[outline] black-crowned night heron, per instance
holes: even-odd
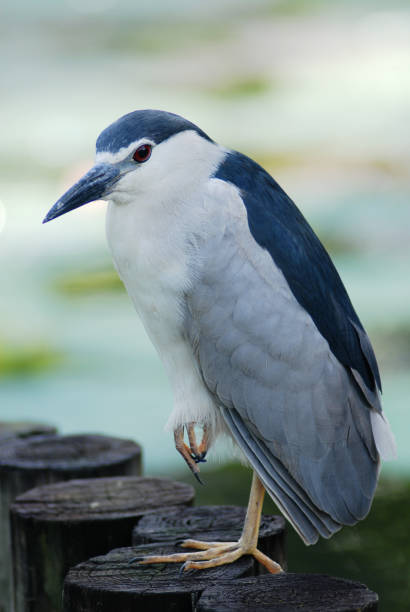
[[[225,431],[236,441],[254,471],[248,510],[241,539],[235,543],[184,542],[184,546],[201,550],[167,557],[149,557],[144,562],[185,561],[185,568],[204,568],[231,562],[245,554],[252,554],[272,572],[280,571],[279,566],[256,549],[261,511],[265,489],[307,545],[317,542],[319,535],[328,538],[344,525],[352,525],[367,515],[375,491],[381,458],[394,455],[394,441],[380,404],[381,380],[372,347],[331,259],[297,207],[270,175],[248,157],[218,145],[200,129],[180,116],[156,110],[142,110],[125,115],[101,132],[96,144],[96,165],[56,203],[45,218],[45,222],[99,198],[108,199],[107,234],[115,265],[172,381],[176,403],[168,424],[175,434],[176,447],[194,473],[216,435]],[[205,435],[199,445],[195,438],[194,425],[202,426]],[[184,441],[184,428],[188,435],[188,446]]]

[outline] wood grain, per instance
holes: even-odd
[[[128,564],[133,557],[151,554],[170,554],[182,550],[173,544],[149,544],[142,546],[114,550],[105,556],[94,558],[71,569],[66,578],[64,585],[63,612],[111,612],[115,611],[126,612],[192,612],[199,596],[206,587],[222,580],[227,583],[231,580],[250,574],[253,570],[252,558],[245,557],[232,564],[210,569],[180,574],[180,564],[158,564],[148,565]]]
[[[168,506],[191,504],[195,493],[191,486],[166,479],[130,477],[102,478],[74,480],[35,488],[18,497],[11,508],[12,541],[15,584],[15,612],[56,612],[61,610],[63,580],[69,568],[88,558],[105,553],[114,547],[130,545],[133,526],[142,516],[163,505]]]

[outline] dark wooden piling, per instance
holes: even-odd
[[[364,585],[344,579],[314,574],[283,574],[279,575],[267,575],[250,578],[244,578],[231,582],[223,581],[204,590],[197,604],[196,612],[276,612],[289,612],[293,611],[310,612],[377,612],[378,606],[378,596]]]
[[[133,530],[133,545],[138,545],[156,542],[168,542],[173,543],[189,538],[210,541],[235,541],[240,538],[246,512],[245,508],[233,506],[203,506],[193,508],[175,509],[159,512],[143,517]],[[285,542],[285,520],[280,516],[275,515],[271,516],[263,515],[261,522],[258,545],[259,549],[278,563],[284,568],[286,567]],[[262,572],[261,567],[257,564],[258,570]]]
[[[89,435],[62,436],[58,435],[42,435],[38,436],[10,436],[0,443],[0,538],[1,543],[0,588],[0,612],[12,612],[10,599],[12,595],[11,576],[11,559],[9,517],[9,506],[19,494],[39,485],[75,478],[122,475],[139,475],[141,470],[141,449],[135,442],[105,436]]]
[[[180,575],[180,563],[147,565],[129,564],[130,560],[136,556],[151,554],[170,554],[182,550],[172,544],[152,544],[137,547],[114,550],[104,556],[91,559],[70,570],[64,583],[63,612],[112,612],[116,611],[127,612],[192,612],[201,593],[206,587],[214,584],[221,580],[225,583],[251,573],[253,564],[251,557],[245,557],[232,564]]]
[[[56,428],[50,425],[40,423],[24,421],[12,422],[0,422],[0,444],[12,438],[25,438],[37,435],[47,435],[56,434],[57,432]]]
[[[131,544],[132,527],[145,514],[161,507],[192,504],[195,492],[191,486],[166,479],[129,477],[117,477],[76,480],[48,485],[30,490],[17,498],[11,509],[12,540],[14,573],[15,612],[56,612],[61,610],[63,579],[69,568],[90,557],[108,552],[112,548]]]
[[[10,595],[9,588],[10,578],[11,556],[9,528],[9,505],[19,493],[23,492],[4,479],[4,475],[0,471],[0,612],[8,612],[9,600]],[[56,428],[47,424],[23,421],[16,422],[0,422],[0,446],[13,440],[27,438],[38,435],[51,435],[56,434]]]

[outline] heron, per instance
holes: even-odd
[[[92,201],[107,199],[106,233],[114,264],[171,380],[175,404],[166,427],[174,434],[176,448],[198,479],[199,467],[218,434],[227,434],[237,445],[254,473],[242,534],[238,542],[210,542],[187,540],[181,544],[192,551],[142,558],[140,563],[183,562],[183,570],[208,568],[232,562],[244,555],[252,555],[273,574],[283,568],[256,548],[265,490],[307,545],[316,543],[319,537],[329,538],[345,525],[354,525],[368,514],[377,484],[381,460],[395,457],[395,440],[381,406],[381,382],[374,351],[330,256],[296,205],[268,172],[246,155],[219,145],[195,124],[177,114],[149,109],[127,113],[103,130],[97,139],[95,165],[55,203],[44,219],[44,223]]]

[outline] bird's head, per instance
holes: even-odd
[[[55,203],[46,216],[43,223],[47,222],[87,203],[101,199],[112,199],[119,202],[133,199],[137,193],[148,193],[156,188],[168,194],[177,186],[182,187],[196,180],[198,174],[209,174],[217,167],[223,151],[201,130],[191,122],[175,114],[154,110],[138,110],[125,115],[106,128],[99,136],[96,143],[96,164]]]

